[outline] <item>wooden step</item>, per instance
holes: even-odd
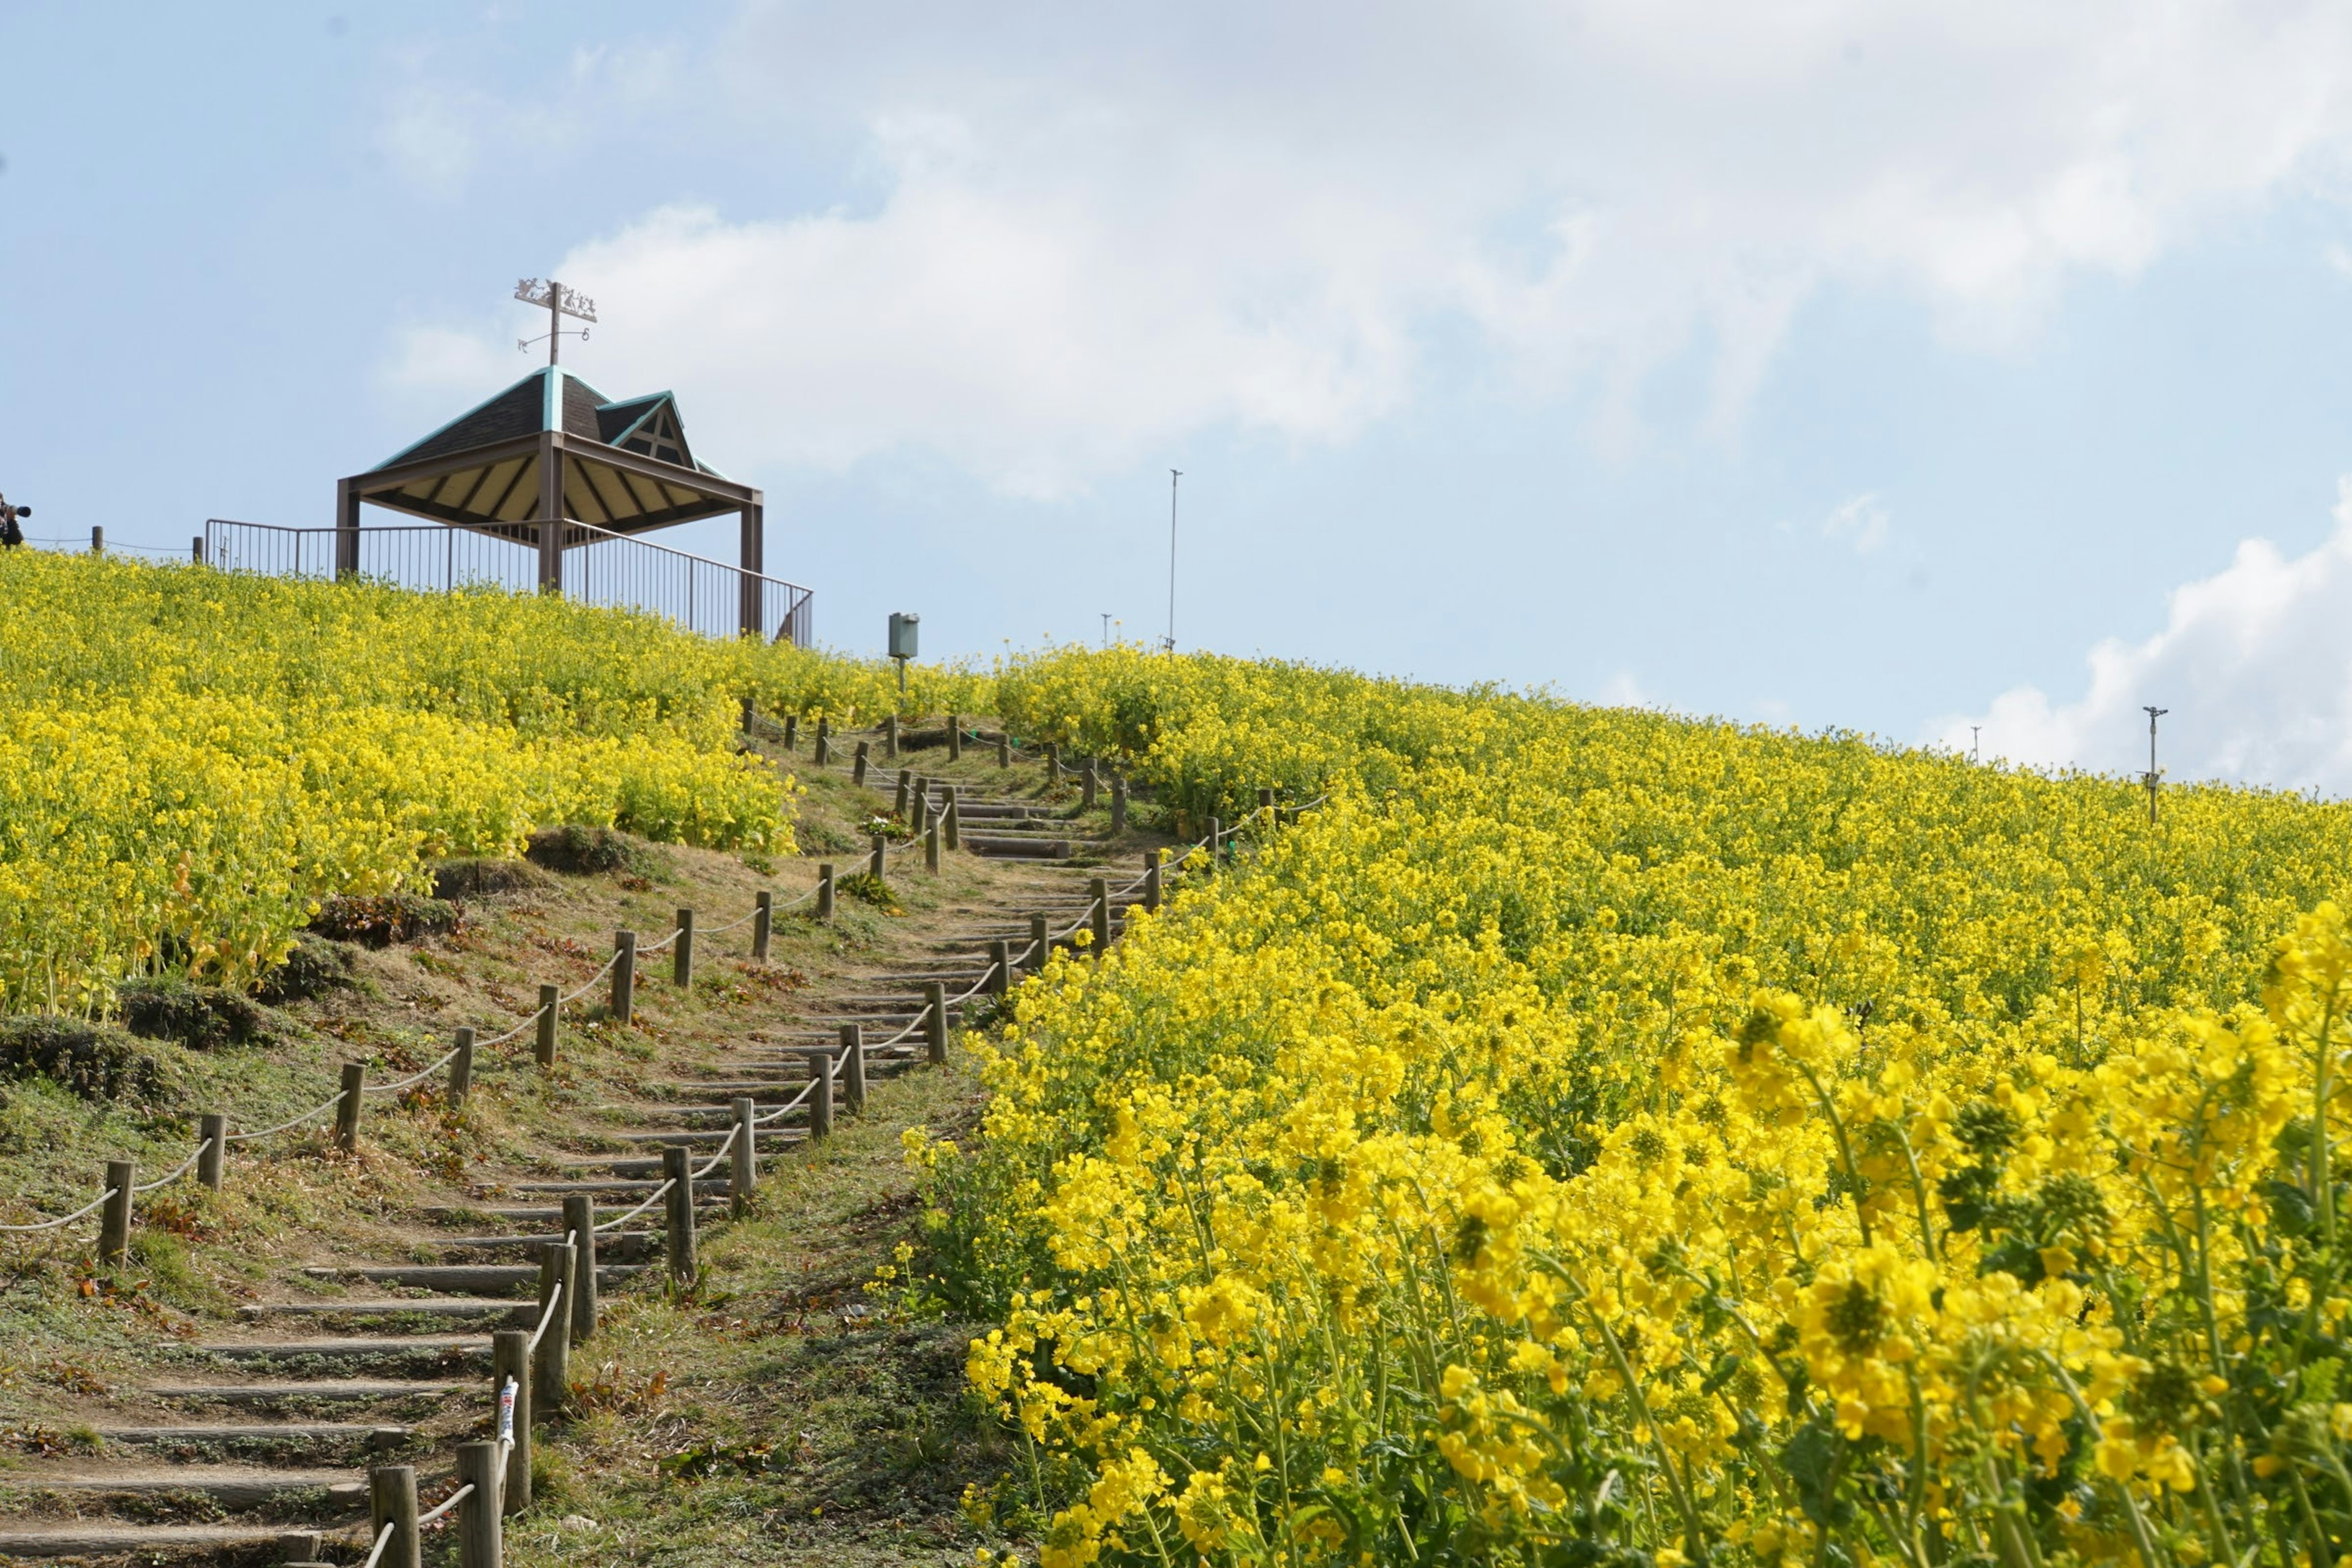
[[[274,1406],[295,1404],[325,1403],[404,1402],[423,1398],[441,1398],[459,1392],[479,1392],[479,1383],[437,1380],[352,1379],[319,1379],[260,1384],[191,1384],[150,1385],[145,1392],[152,1398],[174,1402],[252,1406]]]
[[[276,1502],[289,1493],[325,1491],[331,1506],[345,1509],[365,1500],[369,1489],[364,1473],[346,1468],[328,1469],[221,1465],[173,1465],[134,1468],[45,1472],[35,1469],[13,1471],[9,1483],[28,1490],[84,1495],[101,1494],[151,1496],[161,1493],[193,1493],[208,1498],[223,1508],[240,1510]]]
[[[252,1321],[273,1317],[366,1317],[416,1316],[442,1318],[488,1316],[509,1318],[528,1315],[533,1303],[509,1299],[438,1297],[368,1300],[329,1299],[243,1304],[238,1307],[238,1317]]]
[[[0,1559],[89,1558],[152,1562],[271,1547],[288,1532],[283,1524],[141,1526],[94,1520],[75,1520],[0,1526]]]
[[[93,1428],[105,1443],[131,1446],[194,1445],[220,1446],[245,1443],[364,1443],[375,1450],[394,1450],[404,1445],[416,1429],[412,1426],[347,1423],[252,1423],[236,1425],[103,1426]]]
[[[406,1265],[381,1266],[338,1266],[304,1268],[303,1274],[318,1279],[362,1279],[372,1284],[454,1291],[476,1297],[523,1294],[536,1289],[540,1273],[538,1265]],[[600,1289],[614,1289],[640,1271],[637,1265],[600,1265],[596,1276]]]
[[[218,1359],[236,1362],[363,1359],[401,1360],[488,1357],[491,1342],[488,1335],[353,1336],[293,1341],[213,1341],[200,1342],[195,1348]]]

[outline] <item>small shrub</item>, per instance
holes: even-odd
[[[577,875],[598,874],[641,868],[642,853],[627,837],[611,828],[566,825],[537,831],[531,835],[526,853],[530,862],[551,870]]]
[[[837,890],[888,912],[896,913],[902,910],[885,880],[868,872],[861,872],[855,875],[835,879]]]
[[[454,931],[460,917],[454,904],[406,893],[377,896],[334,895],[323,900],[309,929],[314,933],[340,941],[353,942],[374,947],[411,941],[423,934]]]
[[[176,1041],[194,1049],[205,1050],[269,1039],[272,1034],[267,1011],[245,995],[219,986],[194,984],[174,975],[126,983],[118,995],[124,1026],[133,1035],[145,1038]]]
[[[334,990],[357,986],[355,954],[349,946],[306,934],[299,939],[284,963],[266,976],[258,993],[261,1001],[273,1005],[318,997]]]
[[[46,1075],[84,1100],[153,1100],[163,1092],[166,1079],[161,1064],[124,1031],[76,1019],[47,1016],[19,1016],[0,1019],[0,1072],[12,1078]]]
[[[470,858],[441,862],[433,868],[432,896],[437,900],[477,899],[536,889],[546,885],[542,873],[527,860],[497,858]]]

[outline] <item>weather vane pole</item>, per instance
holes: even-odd
[[[549,365],[557,365],[561,338],[572,330],[562,328],[562,318],[567,315],[592,324],[597,321],[593,300],[551,279],[545,281],[528,278],[519,282],[513,298],[528,304],[545,307],[549,310],[550,331],[542,335],[549,347]],[[518,341],[518,352],[526,352],[540,337]],[[590,334],[587,328],[576,330],[576,333],[584,342]]]
[[[1174,625],[1176,563],[1177,490],[1181,472],[1171,468],[1171,557],[1169,590],[1168,631],[1164,642],[1165,650],[1171,658],[1175,651]]]

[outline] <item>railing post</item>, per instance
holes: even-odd
[[[929,782],[928,776],[918,776],[913,784],[912,814],[908,820],[919,833],[930,825]]]
[[[562,1409],[568,1399],[568,1358],[570,1337],[568,1318],[561,1316],[541,1332],[534,1359],[534,1413],[551,1416]],[[575,1247],[570,1243],[559,1241],[541,1244],[538,1300],[541,1319],[544,1319],[551,1304],[561,1315],[568,1313]]]
[[[457,1510],[457,1529],[460,1568],[502,1568],[502,1536],[500,1500],[501,1464],[499,1443],[492,1441],[468,1441],[457,1446],[457,1479],[461,1487],[471,1486],[473,1490],[460,1500]]]
[[[94,555],[102,554],[104,551],[104,531],[102,526],[93,526],[90,531],[91,535],[90,552]]]
[[[447,1097],[451,1108],[462,1106],[470,1092],[476,1031],[472,1026],[459,1026],[455,1032],[454,1053],[450,1064]]]
[[[1058,742],[1047,742],[1044,747],[1047,775],[1047,786],[1049,790],[1057,790],[1060,786],[1062,771],[1059,755]]]
[[[1127,782],[1123,774],[1114,774],[1111,781],[1110,805],[1110,833],[1114,837],[1122,835],[1126,832],[1129,797]]]
[[[362,1063],[345,1063],[341,1069],[340,1092],[335,1121],[334,1140],[338,1148],[347,1153],[354,1152],[357,1144],[365,1071]]]
[[[856,1023],[840,1025],[840,1049],[844,1068],[843,1079],[844,1100],[851,1113],[864,1113],[866,1101],[866,1061],[861,1026]]]
[[[737,1097],[731,1101],[736,1142],[731,1149],[730,1199],[732,1211],[739,1217],[748,1212],[756,1189],[758,1177],[755,1121],[756,1101],[751,1097]]]
[[[873,836],[867,872],[879,883],[885,879],[887,871],[887,837],[879,833]]]
[[[503,1398],[509,1379],[515,1384],[512,1396],[512,1446],[508,1453],[499,1498],[502,1513],[510,1515],[529,1509],[531,1500],[531,1395],[533,1377],[528,1330],[504,1329],[493,1331],[493,1396]]]
[[[535,1060],[542,1068],[552,1068],[557,1061],[558,1047],[557,1034],[561,1004],[561,990],[554,984],[542,984],[539,988],[539,1000],[534,1045]]]
[[[669,1144],[663,1149],[664,1179],[673,1184],[666,1196],[666,1252],[669,1274],[680,1284],[691,1286],[698,1271],[695,1237],[696,1205],[692,1179],[691,1151],[682,1146]]]
[[[944,833],[944,847],[950,852],[960,849],[960,820],[956,792],[953,785],[943,786],[944,803],[941,824]]]
[[[800,716],[796,713],[785,715],[783,722],[783,748],[789,753],[797,753],[797,732]]]
[[[1106,952],[1110,941],[1110,910],[1108,880],[1102,878],[1089,879],[1088,886],[1092,905],[1090,919],[1093,934],[1093,949],[1097,957]]]
[[[1162,897],[1162,869],[1160,850],[1145,851],[1144,858],[1143,906],[1148,910],[1155,913],[1160,909]]]
[[[1011,740],[1008,732],[1000,731],[996,743],[996,752],[997,764],[1000,769],[1009,768],[1011,764]]]
[[[815,766],[822,767],[829,764],[831,732],[829,716],[821,716],[818,722],[814,743],[814,762]]]
[[[695,910],[682,907],[676,910],[677,935],[673,946],[673,984],[680,989],[691,988],[694,977],[694,936]]]
[[[869,742],[861,740],[856,742],[854,754],[853,770],[853,784],[862,789],[865,785],[869,763]]]
[[[422,1550],[415,1467],[395,1465],[373,1467],[370,1471],[371,1541],[389,1524],[393,1533],[378,1561],[379,1568],[422,1568]]]
[[[633,931],[615,931],[616,961],[612,973],[610,1011],[614,1021],[625,1026],[631,1024],[633,1013],[636,935]]]
[[[809,1135],[812,1141],[829,1136],[833,1129],[833,1089],[832,1068],[835,1053],[827,1048],[813,1048],[803,1053],[808,1062],[812,1086],[809,1105]]]
[[[773,908],[773,892],[768,889],[761,889],[755,893],[752,937],[752,957],[755,962],[765,962],[769,956],[772,930]]]
[[[101,1265],[119,1265],[126,1259],[130,1237],[136,1176],[135,1163],[127,1159],[105,1163],[103,1190],[109,1194],[101,1209],[98,1255]]]
[[[1262,787],[1257,792],[1259,812],[1265,819],[1265,828],[1270,829],[1276,826],[1276,796],[1277,792],[1272,788]]]
[[[990,969],[988,994],[1000,997],[1008,994],[1011,983],[1011,964],[1008,941],[1001,939],[991,939],[988,946]]]
[[[1033,912],[1030,918],[1030,957],[1024,962],[1041,971],[1045,968],[1051,952],[1047,915],[1041,912]]]
[[[815,901],[816,918],[820,922],[829,922],[834,919],[836,892],[835,879],[835,868],[832,863],[819,863]]]
[[[593,1196],[587,1194],[565,1194],[562,1206],[564,1229],[575,1238],[572,1292],[570,1314],[570,1334],[575,1344],[587,1342],[596,1331],[599,1310],[597,1270],[598,1267]]]
[[[194,564],[203,564],[205,561],[205,549],[203,535],[194,535],[192,539],[192,560]]]
[[[949,1018],[944,983],[938,981],[924,982],[924,994],[926,1005],[925,1030],[928,1060],[933,1066],[946,1066],[948,1061],[948,1033]]]
[[[926,830],[923,836],[926,865],[927,870],[932,873],[940,871],[940,825],[935,820]]]
[[[1080,775],[1081,790],[1081,810],[1091,811],[1097,804],[1098,786],[1097,765],[1090,759]]]
[[[220,1191],[224,1183],[228,1117],[220,1113],[205,1113],[199,1119],[199,1136],[205,1145],[197,1163],[197,1177],[201,1184],[215,1192]]]
[[[894,816],[902,820],[909,820],[911,780],[911,769],[901,767],[898,773],[896,795],[893,810]]]
[[[950,762],[961,762],[962,752],[961,716],[950,713],[947,718],[948,754]]]
[[[899,719],[895,710],[885,717],[884,724],[885,753],[888,759],[895,760],[900,756]]]
[[[1220,819],[1213,816],[1208,818],[1207,844],[1212,869],[1216,867],[1223,852],[1223,830]]]

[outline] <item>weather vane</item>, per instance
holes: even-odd
[[[575,335],[584,342],[590,337],[587,328],[573,330],[562,328],[561,319],[567,315],[592,324],[597,321],[593,300],[554,279],[524,279],[519,282],[513,298],[525,303],[548,309],[551,331],[540,336],[518,341],[518,352],[527,352],[532,344],[543,341],[548,343],[550,366],[556,365],[562,335]]]

